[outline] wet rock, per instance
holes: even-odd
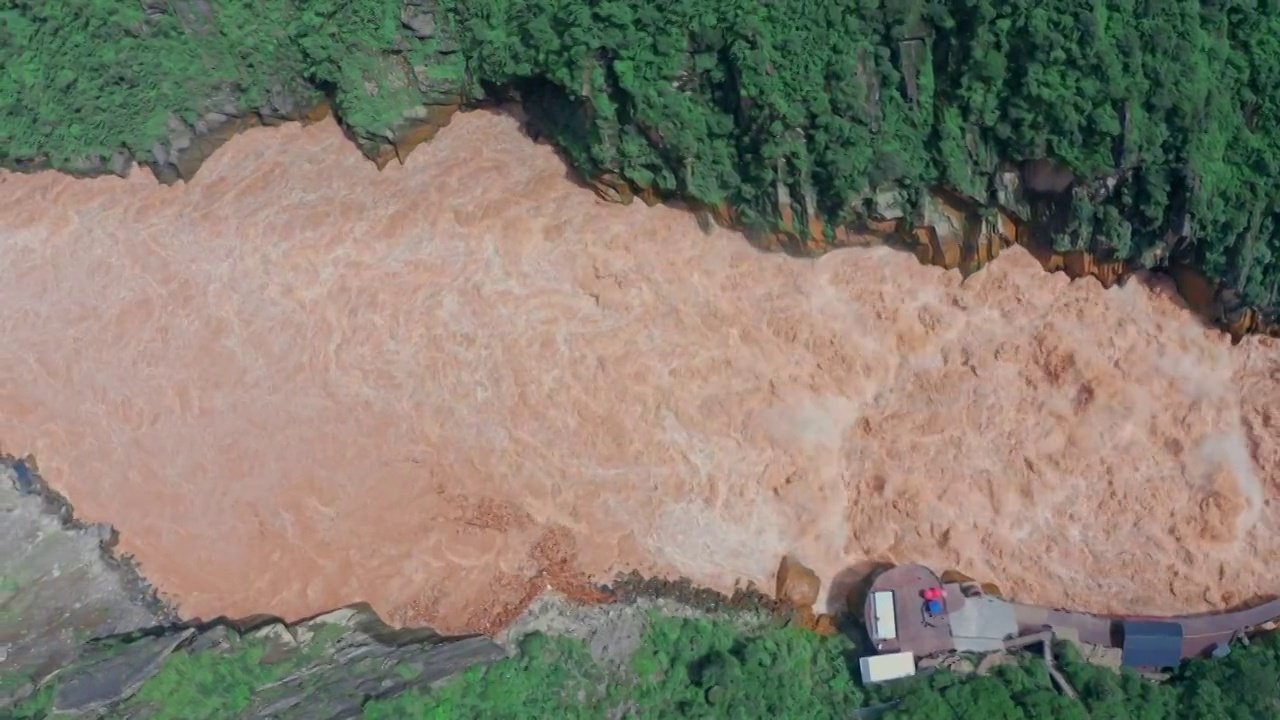
[[[325,97],[313,88],[303,87],[288,87],[281,83],[272,87],[265,105],[257,109],[251,114],[256,115],[263,125],[271,126],[293,121],[310,124],[328,117],[330,109]],[[235,112],[227,113],[238,118]]]
[[[816,603],[821,586],[821,582],[815,572],[801,563],[789,554],[782,559],[777,574],[777,597],[781,600],[796,607],[810,607]]]
[[[275,125],[296,121],[311,123],[328,116],[329,108],[317,91],[302,89],[291,93],[280,84],[271,90],[267,103],[255,110],[241,110],[236,97],[226,96],[212,99],[205,104],[210,109],[191,125],[172,114],[167,122],[167,138],[154,144],[146,155],[137,160],[148,166],[158,181],[164,184],[190,181],[205,161],[219,148],[238,133],[259,125]],[[127,175],[128,160],[112,158],[112,173],[119,165]]]
[[[598,197],[607,202],[625,205],[629,205],[634,201],[635,195],[629,183],[618,175],[614,173],[605,173],[590,180],[589,184]]]
[[[878,190],[873,194],[871,214],[874,219],[881,220],[896,220],[905,217],[905,208],[907,200],[905,192],[895,186]]]
[[[132,156],[125,150],[118,150],[112,156],[108,164],[109,169],[111,173],[119,177],[124,178],[128,177],[134,164]]]
[[[42,678],[76,657],[80,644],[92,638],[118,634],[172,621],[173,617],[131,566],[112,557],[108,551],[116,536],[109,526],[83,524],[76,521],[65,499],[48,489],[30,461],[0,456],[0,549],[0,607],[0,675]]]
[[[950,268],[960,267],[962,261],[966,228],[966,214],[964,209],[936,193],[930,195],[921,207],[914,234],[915,245],[914,252],[921,263]]]
[[[1015,217],[999,208],[988,206],[970,197],[946,190],[936,190],[929,195],[921,205],[915,218],[915,226],[909,235],[899,238],[923,264],[939,266],[949,269],[958,269],[967,274],[977,271],[992,261],[1006,248],[1016,243],[1023,234]]]
[[[809,605],[796,609],[790,623],[794,626],[805,629],[822,636],[833,636],[839,633],[834,617],[827,614],[817,614]]]
[[[442,128],[447,126],[458,109],[458,104],[446,106],[433,105],[422,107],[424,117],[407,119],[396,128],[388,132],[390,139],[367,140],[359,143],[363,153],[381,170],[394,159],[403,164],[412,151],[419,145],[432,139]]]
[[[12,476],[12,483],[19,493],[24,494],[32,494],[36,492],[36,486],[32,469],[25,460],[13,460],[9,466]]]
[[[165,659],[196,631],[188,629],[168,636],[146,638],[128,643],[110,644],[98,650],[87,653],[89,657],[55,675],[56,689],[53,698],[53,710],[58,713],[76,716],[92,713],[129,698],[149,679],[159,672]]]
[[[828,637],[837,635],[840,631],[835,617],[829,614],[821,614],[817,616],[814,628],[814,632],[822,636]]]
[[[705,587],[696,586],[689,578],[668,579],[659,577],[647,577],[633,571],[617,576],[610,589],[612,597],[617,602],[634,602],[640,600],[661,598],[671,600],[685,606],[709,613],[729,611],[761,612],[784,615],[788,609],[783,601],[763,593],[752,583],[736,588],[730,596]]]
[[[1133,268],[1124,260],[1100,259],[1090,252],[1079,250],[1057,252],[1044,243],[1028,243],[1026,247],[1048,272],[1063,272],[1072,278],[1094,277],[1105,287],[1111,287],[1129,275]]]

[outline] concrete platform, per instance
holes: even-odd
[[[948,609],[953,642],[956,650],[964,652],[992,652],[1004,649],[1004,640],[1019,635],[1019,628],[1013,604],[993,597],[984,596],[966,598],[963,607]]]
[[[868,593],[868,601],[864,619],[868,628],[874,627],[876,623],[870,599],[878,591],[893,591],[896,617],[897,638],[879,641],[876,652],[885,653],[908,651],[919,657],[925,657],[936,653],[954,650],[951,627],[946,614],[939,617],[929,617],[925,614],[922,590],[933,587],[943,588],[943,584],[938,576],[926,567],[919,565],[901,565],[887,570],[876,577]]]

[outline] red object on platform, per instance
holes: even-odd
[[[943,595],[942,589],[934,587],[935,588],[929,588],[923,591],[924,598],[927,600],[938,600],[942,599]]]

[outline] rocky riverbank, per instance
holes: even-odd
[[[456,117],[448,131],[383,172],[362,159],[332,122],[256,129],[224,147],[190,184],[166,188],[140,176],[82,181],[52,173],[0,176],[15,209],[0,246],[5,266],[3,332],[22,353],[0,367],[8,412],[0,420],[0,443],[37,456],[46,478],[88,518],[117,524],[123,545],[190,614],[270,612],[297,620],[362,597],[393,624],[428,624],[450,634],[503,625],[545,586],[608,581],[619,568],[689,578],[727,593],[739,577],[768,586],[780,555],[793,552],[829,582],[851,564],[914,561],[997,579],[1012,598],[1101,612],[1201,613],[1276,590],[1263,562],[1275,541],[1275,339],[1252,336],[1236,347],[1189,316],[1164,278],[1139,278],[1112,288],[1047,274],[1027,250],[1012,246],[974,276],[928,266],[889,248],[845,249],[811,260],[755,251],[737,234],[715,228],[706,236],[687,211],[605,204],[572,180],[552,148],[530,142],[513,116],[479,111]]]
[[[491,639],[482,635],[444,636],[427,627],[395,628],[385,623],[367,604],[355,604],[290,624],[271,616],[186,622],[160,601],[130,561],[113,554],[115,532],[110,526],[81,524],[65,499],[49,488],[26,459],[0,458],[0,544],[18,551],[5,553],[0,564],[0,712],[12,717],[116,718],[188,717],[195,712],[222,720],[301,720],[358,718],[367,704],[431,690],[471,667],[517,654],[521,641],[533,633],[586,640],[596,660],[617,665],[632,657],[654,613],[673,618],[729,618],[748,633],[794,621],[791,606],[748,588],[729,598],[682,580],[668,581],[629,574],[599,593],[603,602],[586,606],[552,591],[539,597]],[[799,567],[780,578],[779,589],[812,604],[818,590],[811,572]]]
[[[1226,688],[1248,666],[1252,683],[1230,701],[1244,708],[1268,702],[1257,677],[1280,649],[1273,636],[1237,645],[1228,660],[1195,660],[1155,686],[1119,673],[1107,658],[1088,656],[1110,669],[1084,663],[1076,641],[1055,643],[1061,667],[1051,657],[1050,632],[1027,638],[974,664],[972,657],[931,658],[920,663],[921,678],[882,686],[864,685],[853,670],[855,658],[863,652],[845,636],[822,640],[794,628],[804,615],[794,606],[815,600],[820,582],[811,570],[785,557],[777,574],[776,599],[747,587],[729,597],[679,581],[665,581],[632,574],[616,580],[607,602],[588,606],[549,591],[494,636],[443,636],[426,627],[393,628],[365,604],[347,606],[291,624],[269,616],[182,623],[157,601],[131,566],[111,555],[110,528],[83,525],[22,460],[0,459],[0,539],[25,550],[0,562],[0,599],[0,713],[18,720],[76,719],[215,718],[219,720],[400,720],[426,711],[461,718],[534,714],[621,718],[660,712],[664,717],[705,717],[709,711],[750,708],[869,718],[897,709],[903,718],[934,718],[940,707],[975,702],[946,692],[979,676],[984,703],[1008,692],[1021,708],[1054,708],[1054,716],[1125,702],[1164,708],[1175,718],[1183,691],[1204,695],[1204,673]],[[1042,662],[1015,648],[1043,639]],[[86,624],[73,610],[87,610],[100,624]],[[469,670],[466,682],[450,682]],[[1120,685],[1125,692],[1098,690]]]

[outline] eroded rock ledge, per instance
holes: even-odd
[[[77,521],[67,500],[44,483],[32,460],[0,455],[0,565],[0,675],[22,666],[39,677],[73,658],[80,644],[89,638],[112,635],[177,621],[176,611],[160,600],[129,558],[119,558],[112,552],[118,537],[113,527]]]
[[[1006,169],[1000,176],[999,204],[994,207],[946,188],[935,188],[918,210],[907,209],[905,195],[891,189],[876,192],[866,199],[873,210],[867,223],[826,229],[818,217],[805,218],[803,230],[794,215],[784,211],[782,227],[770,232],[753,234],[753,242],[764,249],[812,257],[843,247],[891,246],[911,252],[923,263],[973,274],[997,257],[1002,250],[1016,244],[1027,248],[1047,272],[1062,272],[1074,279],[1091,277],[1110,288],[1144,268],[1170,274],[1187,305],[1206,322],[1230,334],[1235,342],[1252,333],[1280,337],[1280,315],[1248,305],[1235,290],[1216,284],[1186,261],[1151,257],[1150,269],[1136,261],[1100,258],[1084,250],[1056,251],[1050,238],[1059,228],[1054,218],[1036,217],[1026,188],[1044,184],[1042,164],[1032,163]],[[601,199],[626,205],[638,198],[651,206],[665,200],[648,188],[634,189],[616,175],[593,179],[589,184]],[[693,206],[705,229],[711,222],[730,229],[743,230],[743,225],[729,206]],[[1068,188],[1042,188],[1041,195],[1073,192]]]
[[[248,720],[354,720],[365,716],[370,704],[421,702],[423,696],[466,670],[514,656],[525,648],[521,640],[536,633],[582,640],[593,661],[609,668],[627,668],[655,614],[671,618],[728,620],[740,632],[751,636],[790,622],[826,634],[836,634],[835,617],[812,613],[822,583],[814,572],[791,556],[781,559],[773,598],[748,585],[729,596],[695,586],[687,580],[665,580],[629,574],[600,590],[601,606],[591,607],[554,593],[542,596],[496,636],[444,636],[428,628],[392,628],[366,604],[358,603],[290,624],[271,616],[179,623],[128,563],[115,560],[110,553],[111,528],[79,524],[65,501],[44,486],[31,461],[0,457],[0,510],[5,511],[4,540],[27,551],[8,555],[3,564],[4,577],[22,577],[21,587],[5,587],[0,608],[12,609],[15,596],[38,594],[49,607],[16,606],[23,616],[0,614],[0,638],[7,653],[0,660],[0,714],[7,716],[130,719],[199,716]],[[962,675],[983,674],[996,664],[1016,661],[1007,651],[988,655],[977,665],[951,655],[922,660],[921,669],[942,666]],[[859,608],[874,575],[857,576],[835,593]],[[999,589],[951,571],[941,581],[968,583],[978,592],[1000,596]],[[98,624],[86,624],[69,611],[88,605]],[[85,637],[59,635],[67,629],[86,631]],[[94,563],[103,563],[106,572],[93,575]],[[49,650],[41,660],[31,653]]]
[[[44,484],[32,460],[0,456],[0,541],[7,550],[0,557],[0,713],[36,708],[69,717],[99,717],[108,710],[116,718],[150,717],[167,704],[203,692],[205,705],[219,705],[216,717],[317,719],[359,717],[363,702],[434,685],[473,665],[507,656],[502,647],[485,637],[445,637],[428,628],[395,629],[383,623],[367,605],[358,604],[290,625],[266,616],[233,621],[222,617],[209,623],[181,623],[176,611],[161,601],[130,560],[113,554],[116,534],[111,526],[78,522],[68,501]],[[219,675],[210,674],[210,660],[218,662]]]
[[[33,458],[0,457],[0,462],[0,540],[10,549],[0,564],[0,715],[135,718],[174,715],[195,703],[207,717],[288,720],[359,718],[367,703],[431,689],[469,668],[511,656],[522,638],[532,632],[573,636],[590,635],[611,652],[629,652],[642,634],[648,611],[683,617],[732,616],[757,625],[813,621],[809,608],[775,600],[749,586],[728,597],[683,580],[665,580],[626,574],[591,596],[599,610],[563,594],[539,598],[492,639],[484,635],[444,636],[428,627],[394,628],[362,602],[289,624],[274,616],[184,621],[160,599],[128,558],[116,558],[114,528],[76,521],[71,505],[42,481]]]
[[[353,605],[290,626],[272,618],[238,623],[223,621],[196,627],[166,627],[86,643],[52,674],[9,691],[8,703],[46,708],[59,716],[98,716],[107,711],[115,718],[149,717],[202,694],[206,708],[217,710],[212,717],[315,720],[359,717],[363,705],[370,700],[389,698],[414,689],[427,690],[474,665],[507,657],[506,650],[485,636],[444,637],[427,628],[397,630],[385,625],[367,605]],[[210,673],[210,663],[218,664],[219,673]]]

